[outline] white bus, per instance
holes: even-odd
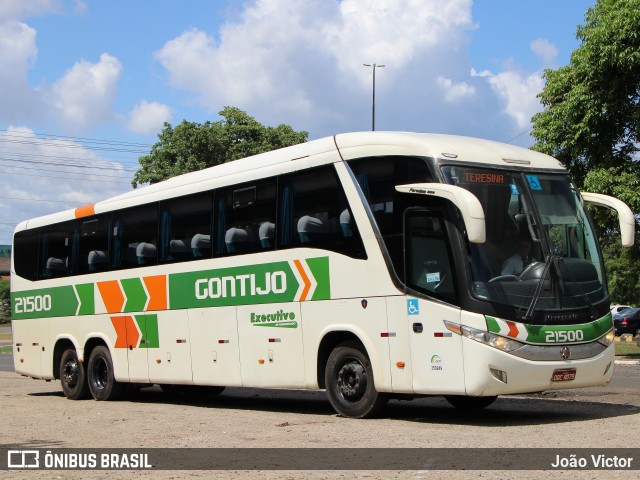
[[[633,245],[635,217],[626,205],[612,197],[578,192],[561,163],[549,156],[509,145],[458,136],[383,132],[341,134],[186,174],[91,205],[23,222],[15,230],[12,264],[13,355],[17,374],[48,380],[59,379],[68,399],[116,400],[128,387],[158,384],[169,390],[221,392],[225,386],[325,390],[334,409],[346,418],[375,415],[390,397],[444,395],[455,407],[487,407],[499,395],[608,384],[614,371],[614,335],[602,257],[585,203],[609,207],[618,212],[623,245]],[[528,243],[528,258],[517,271],[504,272],[519,242]]]

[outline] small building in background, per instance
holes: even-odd
[[[10,274],[11,254],[11,245],[0,245],[0,278],[4,278],[9,279]]]

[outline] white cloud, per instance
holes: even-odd
[[[531,50],[536,56],[542,60],[544,68],[551,68],[554,64],[558,54],[558,50],[556,46],[547,40],[545,39],[539,38],[532,41],[530,45]]]
[[[544,82],[539,73],[527,75],[522,74],[513,70],[511,71],[505,71],[493,76],[487,78],[495,92],[502,98],[506,105],[505,112],[516,120],[519,129],[526,128],[530,123],[531,117],[537,112],[541,110],[541,105],[536,95],[541,92],[544,86]]]
[[[169,106],[158,102],[148,102],[142,99],[129,114],[129,118],[127,124],[129,130],[134,133],[145,134],[150,134],[159,133],[165,122],[171,122],[172,110]]]
[[[119,163],[104,158],[95,152],[76,142],[64,139],[42,138],[26,127],[9,126],[2,134],[2,138],[10,141],[2,142],[2,164],[3,174],[0,178],[0,188],[3,197],[12,199],[0,202],[0,216],[4,223],[16,224],[23,220],[48,213],[73,208],[98,201],[131,190],[130,181],[133,172]],[[11,236],[3,229],[0,244]]]
[[[13,121],[27,117],[35,112],[34,99],[28,85],[27,74],[37,56],[37,50],[35,41],[36,31],[25,24],[17,21],[10,20],[0,23],[0,92],[0,121]]]
[[[470,98],[474,96],[476,92],[475,87],[465,82],[455,83],[450,79],[439,76],[437,79],[438,84],[444,92],[444,97],[447,102],[454,102]]]
[[[385,108],[385,99],[392,104],[409,101],[413,109],[433,93],[424,88],[439,75],[445,78],[456,78],[459,72],[469,72],[464,54],[465,31],[474,28],[471,17],[471,0],[344,0],[340,3],[321,0],[257,0],[248,3],[236,22],[223,25],[217,35],[193,28],[167,42],[155,55],[166,71],[171,85],[195,95],[200,103],[215,112],[225,105],[233,105],[245,109],[261,121],[290,123],[296,128],[303,128],[319,134],[333,133],[337,130],[354,128],[354,110],[362,115],[362,128],[370,122],[366,118],[369,107],[371,70],[363,68],[363,63],[387,64],[379,74],[381,116]],[[462,81],[456,94],[469,94],[471,87],[465,89]],[[406,111],[403,120],[412,116]]]
[[[0,21],[9,19],[13,20],[20,19],[33,15],[41,15],[60,10],[61,4],[60,0],[0,0]]]
[[[84,131],[98,123],[113,118],[112,105],[122,67],[118,59],[104,52],[97,63],[91,63],[84,60],[78,62],[53,84],[49,92],[50,102],[58,115],[61,123],[67,131]]]

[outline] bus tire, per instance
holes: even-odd
[[[342,416],[352,418],[364,418],[373,416],[383,408],[388,400],[387,394],[376,392],[371,364],[368,357],[361,346],[355,342],[344,342],[334,349],[329,356],[325,371],[325,383],[329,401],[336,412]]]
[[[121,397],[124,391],[124,384],[116,381],[114,377],[114,373],[113,364],[110,353],[107,347],[101,345],[94,348],[89,359],[87,372],[89,389],[94,399],[101,401],[115,400]]]
[[[90,393],[84,366],[79,360],[75,349],[70,348],[63,352],[60,363],[60,379],[62,388],[65,395],[68,399],[75,400],[79,400],[89,398]]]
[[[452,395],[450,396],[445,396],[446,400],[453,406],[459,409],[466,410],[476,410],[488,407],[497,399],[497,396],[474,397],[470,396],[458,395]]]

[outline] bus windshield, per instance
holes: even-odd
[[[484,208],[486,221],[486,242],[482,244],[468,243],[468,256],[472,279],[472,292],[478,299],[511,305],[526,312],[527,318],[537,311],[588,308],[604,299],[607,295],[601,258],[592,226],[583,208],[576,188],[567,175],[448,166],[443,166],[442,171],[447,183],[463,187],[477,196]]]

